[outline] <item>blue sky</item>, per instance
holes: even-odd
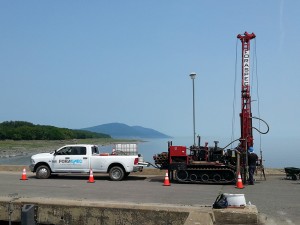
[[[196,118],[196,132],[201,135],[221,137],[230,137],[232,132],[233,101],[236,60],[236,51],[238,52],[237,69],[235,128],[235,135],[239,138],[240,84],[241,73],[240,62],[241,46],[236,37],[238,33],[255,32],[257,39],[251,42],[251,54],[257,57],[256,72],[258,80],[254,76],[252,99],[260,101],[253,102],[253,115],[258,116],[258,104],[261,117],[269,123],[271,129],[268,137],[299,137],[300,93],[299,89],[300,37],[299,17],[300,1],[269,0],[237,1],[132,1],[67,1],[0,1],[0,101],[1,105],[0,122],[11,120],[21,120],[39,124],[71,128],[83,128],[113,122],[118,122],[152,128],[172,136],[192,136],[192,82],[188,75],[192,72],[198,73],[195,82]],[[256,93],[258,89],[259,99]]]

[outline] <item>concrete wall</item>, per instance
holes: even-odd
[[[139,204],[121,203],[123,204],[107,202],[95,202],[59,200],[36,198],[27,199],[25,198],[17,198],[2,197],[0,200],[0,220],[4,221],[21,222],[21,217],[22,207],[27,204],[31,204],[35,205],[36,211],[36,221],[40,224],[71,225],[93,225],[97,224],[108,225],[139,225],[143,224],[156,225],[190,225],[194,224],[203,225],[212,225],[214,219],[211,208],[186,206]]]
[[[250,205],[252,206],[247,206],[244,208],[233,208],[217,209],[213,209],[213,212],[218,225],[219,224],[225,225],[228,224],[232,225],[237,224],[258,224],[258,213],[257,209],[255,205]]]

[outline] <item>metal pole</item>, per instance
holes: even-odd
[[[195,131],[195,102],[194,87],[194,78],[193,81],[193,132],[194,136],[193,134],[194,142],[194,147],[196,145],[195,138],[196,134]]]
[[[247,145],[248,143],[247,142],[245,143],[246,147],[245,151],[244,154],[245,152],[244,159],[245,159],[244,166],[245,164],[244,168],[245,166],[244,171],[244,177],[243,181],[245,185],[246,184],[248,175],[248,169],[249,171],[248,164],[248,145]],[[245,140],[248,140],[248,136],[247,139]]]
[[[240,152],[236,151],[237,157],[237,167],[236,178],[236,182],[238,179],[238,175],[241,174],[240,171]]]
[[[193,134],[194,146],[196,146],[196,138],[195,123],[195,91],[194,82],[196,75],[196,73],[191,73],[190,76],[192,80],[193,88]]]

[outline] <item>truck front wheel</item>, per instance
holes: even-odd
[[[51,172],[49,167],[45,165],[42,165],[38,167],[36,171],[36,177],[39,179],[45,179],[49,178],[49,177],[51,173]]]
[[[125,174],[124,175],[124,170],[120,167],[119,166],[115,166],[111,168],[109,172],[110,179],[113,181],[119,181],[123,179]]]

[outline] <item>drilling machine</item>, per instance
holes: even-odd
[[[264,121],[256,117],[252,117],[251,108],[250,81],[250,41],[256,37],[254,33],[249,34],[245,31],[244,35],[239,34],[237,37],[242,43],[242,57],[241,102],[240,124],[241,126],[241,137],[234,141],[240,141],[237,147],[233,149],[229,149],[225,150],[232,142],[224,148],[220,148],[216,140],[214,147],[209,147],[206,141],[204,146],[200,146],[200,136],[198,136],[198,145],[195,144],[195,135],[194,138],[194,144],[188,148],[185,146],[173,146],[171,141],[168,142],[168,152],[164,152],[154,155],[153,157],[156,167],[160,169],[167,169],[170,177],[172,181],[174,174],[177,181],[183,183],[187,182],[198,183],[232,183],[236,181],[236,177],[238,173],[241,173],[245,184],[247,173],[247,151],[248,147],[253,146],[253,134],[252,119],[254,118]],[[266,122],[268,129],[264,134],[268,132],[269,128]],[[258,129],[254,128],[261,133]]]

